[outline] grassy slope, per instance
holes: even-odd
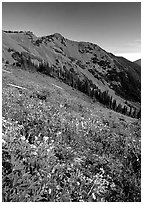
[[[6,68],[12,73],[3,72],[3,201],[24,201],[28,202],[33,201],[140,201],[140,121],[125,116],[105,108],[98,103],[93,103],[88,97],[57,80],[37,73],[33,73],[15,68],[10,67]],[[7,85],[14,84],[27,89],[22,89]]]

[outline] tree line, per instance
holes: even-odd
[[[103,92],[90,80],[86,77],[82,81],[80,78],[73,68],[67,69],[65,65],[64,64],[62,68],[54,65],[50,66],[48,62],[42,61],[38,64],[34,64],[31,60],[31,58],[29,55],[28,57],[21,53],[15,53],[18,54],[12,57],[14,58],[15,56],[18,61],[18,62],[13,65],[20,66],[25,69],[37,71],[52,77],[57,78],[61,80],[65,83],[74,88],[84,93],[94,100],[93,101],[97,100],[98,101],[107,107],[115,111],[134,118],[141,118],[141,108],[138,112],[136,108],[135,108],[131,106],[129,107],[129,111],[126,105],[123,106],[119,103],[118,105],[116,100],[111,96],[110,96],[108,91],[103,91]]]

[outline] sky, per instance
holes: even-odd
[[[107,51],[112,53],[116,55],[123,56],[132,61],[141,58],[141,3],[137,2],[57,2],[16,2],[2,2],[2,30],[22,30],[24,31],[29,30],[33,32],[36,36],[40,36],[49,35],[55,33],[60,33],[66,38],[77,41],[85,41],[94,43],[98,45]]]

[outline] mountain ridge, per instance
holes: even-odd
[[[140,102],[140,73],[139,69],[137,65],[124,58],[115,56],[114,54],[107,52],[96,44],[88,42],[81,42],[69,40],[65,38],[59,33],[54,34],[40,37],[36,37],[33,32],[27,31],[3,31],[3,61],[8,61],[12,64],[18,64],[20,65],[22,56],[26,61],[30,56],[31,62],[39,66],[42,63],[48,63],[48,66],[55,68],[55,77],[57,77],[59,71],[63,72],[65,68],[71,74],[71,69],[74,74],[74,81],[80,80],[81,81],[88,79],[90,83],[97,86],[102,92],[107,91],[109,95],[116,99],[117,102],[125,105],[125,101],[130,101],[132,106],[134,102],[136,103]]]
[[[139,64],[137,65],[141,66],[141,59],[137,59],[139,60],[134,61],[134,63]]]

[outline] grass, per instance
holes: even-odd
[[[2,150],[3,156],[2,160],[3,170],[3,177],[2,181],[3,191],[3,202],[66,202],[83,201],[130,202],[134,202],[141,201],[141,189],[140,184],[141,174],[140,164],[141,166],[140,137],[140,120],[130,118],[105,108],[98,103],[92,103],[90,99],[79,92],[52,78],[43,75],[9,67],[10,73],[3,72],[3,110],[3,139]],[[20,89],[7,85],[11,83],[21,86],[28,89]],[[52,84],[62,87],[60,89]]]

